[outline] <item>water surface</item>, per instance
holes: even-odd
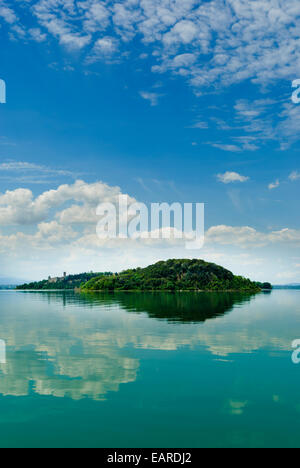
[[[291,341],[300,338],[300,291],[274,291],[269,294],[247,295],[232,293],[202,293],[171,294],[153,293],[79,294],[71,292],[27,292],[1,291],[0,296],[0,339],[6,342],[6,363],[0,364],[0,447],[163,447],[300,447],[300,367],[292,363]]]

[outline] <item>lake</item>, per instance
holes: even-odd
[[[0,339],[6,343],[5,363],[0,364],[0,447],[109,447],[127,448],[156,447],[181,448],[204,447],[300,447],[300,366],[292,363],[292,341],[300,338],[300,291],[281,290],[251,296],[235,293],[189,293],[175,294],[153,293],[82,294],[73,292],[30,292],[0,291]]]

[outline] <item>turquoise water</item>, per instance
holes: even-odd
[[[274,291],[270,294],[247,296],[240,294],[121,294],[100,295],[52,292],[4,292],[0,293],[0,339],[6,342],[6,363],[0,364],[0,447],[169,447],[300,447],[300,366],[292,363],[292,341],[300,338],[300,291]]]

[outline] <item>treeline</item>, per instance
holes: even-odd
[[[104,277],[95,277],[82,286],[82,290],[93,291],[201,291],[246,291],[257,292],[261,290],[259,285],[243,277],[234,275],[229,271],[218,265],[200,260],[176,260],[162,261],[143,269],[140,268],[123,271],[122,273]]]
[[[273,288],[272,284],[267,282],[263,283],[259,282],[256,282],[257,285],[260,289],[265,290],[272,290]]]
[[[94,273],[83,273],[75,275],[70,275],[63,278],[45,280],[38,282],[34,282],[17,286],[16,290],[67,290],[79,288],[94,278],[110,277],[112,274],[111,272],[99,273]]]

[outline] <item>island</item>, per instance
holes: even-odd
[[[259,292],[263,290],[271,291],[273,286],[269,283],[264,283],[254,282],[241,276],[236,276],[230,271],[216,264],[197,259],[170,259],[172,260],[158,262],[145,268],[139,268],[126,270],[119,273],[106,272],[100,273],[91,272],[74,275],[67,275],[65,272],[62,277],[49,277],[45,280],[23,284],[16,287],[17,290],[70,290],[79,289],[84,292],[93,291],[162,291],[168,292],[181,291],[219,291],[226,292],[230,291],[237,292]]]
[[[99,279],[106,276],[111,278],[112,272],[98,273],[90,272],[88,273],[83,273],[75,275],[68,275],[64,272],[62,277],[48,277],[48,279],[36,282],[27,283],[16,287],[17,290],[70,290],[79,289],[82,285],[95,278]]]
[[[259,292],[263,289],[273,289],[269,283],[260,284],[240,276],[236,276],[230,271],[216,264],[197,259],[172,259],[167,261],[162,261],[144,268],[130,269],[117,274],[113,274],[109,276],[101,276],[92,278],[85,284],[81,286],[81,291],[190,291],[214,291]]]

